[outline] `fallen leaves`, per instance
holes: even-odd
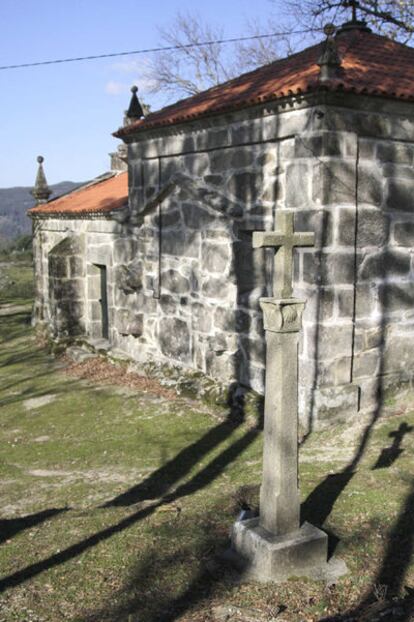
[[[106,358],[98,356],[79,363],[73,363],[68,359],[64,359],[67,364],[63,371],[70,376],[106,385],[114,385],[123,386],[143,392],[148,392],[160,397],[170,400],[176,400],[178,397],[175,391],[162,386],[157,380],[140,375],[136,372],[127,370],[122,366],[107,360]]]

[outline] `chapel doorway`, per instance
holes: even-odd
[[[99,301],[100,305],[101,327],[101,337],[105,339],[109,338],[108,302],[107,287],[107,267],[104,265],[96,265],[99,271],[100,291],[100,296]]]
[[[109,322],[107,265],[91,263],[88,267],[87,293],[88,299],[88,333],[91,338],[99,340],[102,339],[109,340]]]

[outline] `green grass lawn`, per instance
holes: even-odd
[[[261,471],[261,432],[245,424],[232,424],[203,405],[183,398],[167,399],[150,392],[136,392],[124,387],[93,384],[67,375],[61,363],[36,344],[28,312],[13,309],[0,319],[0,621],[156,622],[217,620],[217,608],[224,604],[240,608],[239,613],[255,609],[256,620],[271,620],[282,607],[276,621],[318,620],[374,601],[392,603],[391,597],[404,594],[404,586],[414,587],[414,569],[412,564],[414,500],[411,394],[406,395],[403,409],[398,401],[369,430],[360,460],[354,460],[367,426],[362,425],[353,433],[344,426],[312,434],[301,449],[301,486],[305,517],[326,528],[331,535],[331,545],[348,566],[350,572],[331,587],[312,581],[293,580],[283,585],[240,584],[216,558],[228,545],[228,531],[238,512],[238,501],[245,495],[255,503]],[[21,270],[15,279],[16,287],[0,302],[25,302],[27,291],[19,282],[30,277]],[[408,600],[397,604],[405,616]],[[393,613],[393,619],[410,619]]]
[[[30,258],[24,255],[14,257],[4,254],[0,254],[0,305],[11,304],[31,303],[34,291],[34,283],[32,263]]]

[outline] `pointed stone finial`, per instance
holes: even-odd
[[[126,115],[128,119],[133,121],[141,118],[145,115],[142,107],[137,96],[138,87],[134,85],[131,88],[132,95],[129,107]]]
[[[355,0],[349,0],[344,2],[344,6],[352,9],[352,21],[355,22],[357,21],[357,8],[359,8],[359,2]]]
[[[357,11],[360,7],[360,3],[356,0],[348,0],[343,2],[343,6],[346,8],[351,8],[352,12],[352,16],[351,20],[345,23],[341,26],[337,32],[339,34],[352,30],[357,30],[365,32],[371,32],[371,29],[367,25],[365,21],[358,19]]]
[[[48,185],[43,168],[43,163],[44,159],[43,156],[38,156],[37,159],[38,165],[39,163],[36,179],[34,188],[31,192],[32,196],[36,199],[36,204],[46,203],[52,193]]]
[[[338,70],[341,65],[341,60],[339,56],[334,36],[336,29],[333,24],[327,24],[324,28],[324,32],[327,38],[323,46],[323,50],[317,64],[320,66],[320,77],[319,75],[320,82],[325,82],[333,78],[337,77]]]

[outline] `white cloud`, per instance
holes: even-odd
[[[136,60],[124,60],[114,63],[112,63],[110,67],[113,70],[120,73],[138,73],[142,67],[142,63]]]
[[[111,64],[107,66],[108,73],[107,78],[108,80],[105,85],[104,89],[107,94],[113,96],[117,96],[121,95],[127,100],[130,95],[130,89],[134,84],[139,88],[138,97],[143,99],[146,103],[153,103],[155,83],[154,79],[150,77],[149,70],[149,58],[142,57],[139,59],[125,59]]]
[[[111,80],[106,83],[105,88],[105,92],[110,95],[115,95],[115,96],[126,93],[128,90],[128,85],[124,83],[112,80]]]
[[[105,92],[110,95],[114,95],[116,96],[122,94],[129,93],[132,85],[137,85],[139,90],[138,95],[143,94],[150,93],[154,86],[154,81],[144,75],[136,76],[127,82],[115,80],[110,80],[106,83],[105,88]]]

